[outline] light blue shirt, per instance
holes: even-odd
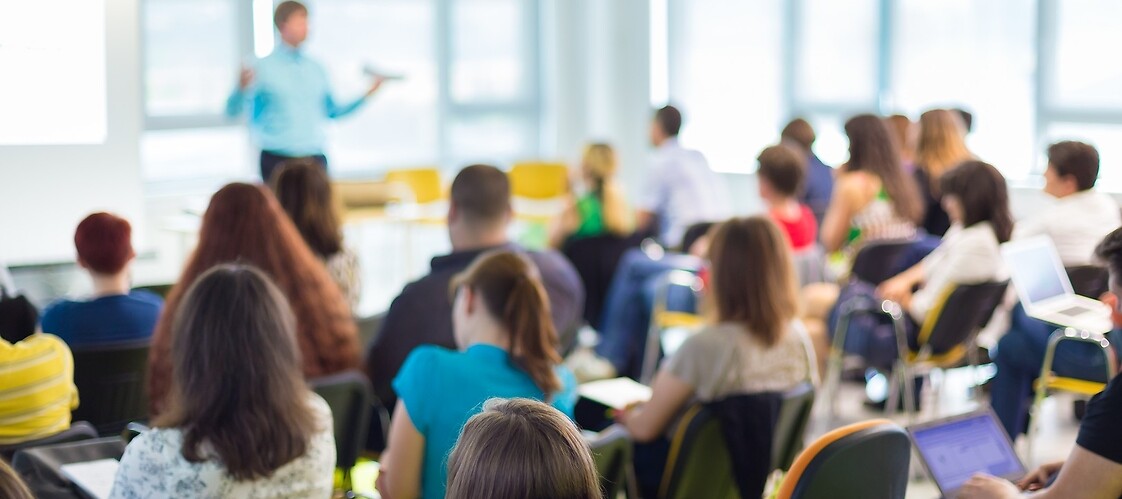
[[[698,151],[683,148],[675,138],[670,138],[657,148],[650,169],[646,173],[647,185],[637,204],[639,209],[656,214],[660,224],[660,238],[665,245],[678,246],[686,230],[690,225],[701,222],[718,222],[726,220],[733,215],[728,189],[717,173],[711,170],[705,157]]]
[[[281,43],[270,55],[258,61],[254,69],[255,79],[246,90],[236,89],[227,102],[226,113],[230,118],[237,117],[247,106],[251,133],[262,150],[285,156],[298,157],[323,154],[325,142],[325,120],[342,117],[358,109],[364,101],[365,97],[340,106],[332,96],[328,76],[323,67],[295,47]]]
[[[481,412],[483,403],[490,398],[527,398],[543,400],[543,394],[527,373],[515,365],[507,351],[493,345],[475,344],[462,353],[431,345],[420,346],[409,355],[392,385],[416,429],[426,438],[422,471],[422,498],[436,499],[445,497],[447,457],[457,440],[463,426],[471,416]],[[561,366],[556,370],[562,382],[562,389],[551,398],[552,405],[571,417],[576,399],[576,381],[571,372]]]

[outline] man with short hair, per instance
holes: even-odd
[[[392,408],[397,398],[390,384],[409,353],[418,346],[428,344],[456,349],[452,326],[452,305],[448,285],[454,275],[466,269],[479,254],[496,249],[520,249],[507,238],[507,229],[512,217],[510,186],[507,175],[493,166],[474,165],[463,169],[453,181],[447,223],[453,250],[451,254],[433,258],[429,274],[407,285],[392,303],[381,325],[367,357],[367,371],[382,402]],[[558,334],[573,330],[580,325],[585,290],[573,266],[560,253],[525,251],[536,265],[549,298],[552,318]]]
[[[78,265],[88,272],[93,282],[93,297],[87,300],[59,299],[46,308],[41,319],[41,327],[43,331],[57,336],[73,348],[146,339],[150,338],[163,306],[163,300],[155,294],[141,290],[131,290],[130,265],[135,256],[131,241],[131,226],[127,220],[108,213],[89,214],[77,227],[74,238]]]
[[[640,232],[650,231],[657,226],[659,238],[665,246],[678,247],[686,229],[695,223],[722,221],[730,217],[732,212],[727,192],[716,173],[711,170],[706,159],[700,152],[683,148],[679,143],[678,136],[682,123],[682,115],[678,109],[668,105],[656,111],[650,130],[651,143],[656,147],[655,157],[649,171],[648,182],[638,204],[637,227]]]
[[[806,157],[806,168],[805,183],[798,198],[800,202],[808,206],[814,214],[816,222],[820,225],[824,217],[831,198],[833,187],[833,169],[820,160],[813,151],[812,146],[816,139],[816,135],[811,125],[805,119],[797,118],[788,123],[781,132],[781,140],[798,148]]]
[[[305,55],[301,48],[308,35],[308,10],[303,4],[290,0],[279,3],[274,12],[274,23],[279,33],[281,42],[270,55],[257,61],[255,69],[243,68],[236,89],[227,101],[226,114],[231,118],[239,116],[247,106],[251,133],[261,149],[260,165],[262,181],[268,183],[273,171],[284,161],[295,158],[312,158],[326,168],[327,160],[324,154],[325,138],[324,124],[328,120],[342,117],[355,111],[380,88],[385,78],[375,77],[365,94],[357,99],[346,103],[338,103],[333,97],[328,76],[321,64]]]

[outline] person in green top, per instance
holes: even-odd
[[[585,148],[581,163],[581,177],[583,184],[583,193],[571,200],[562,215],[553,226],[550,233],[550,243],[552,247],[560,247],[568,238],[584,238],[610,234],[622,236],[629,234],[633,229],[633,217],[622,190],[615,179],[618,163],[616,153],[610,145],[602,143],[592,143]]]

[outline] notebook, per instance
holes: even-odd
[[[86,494],[96,499],[104,499],[109,497],[117,471],[119,463],[116,459],[101,459],[92,461],[67,464],[60,466],[61,473]]]
[[[954,498],[964,483],[975,474],[981,472],[1010,480],[1018,480],[1025,475],[1026,469],[1014,450],[1010,439],[989,408],[910,426],[908,432],[922,463],[945,498]]]
[[[636,403],[642,403],[648,401],[651,397],[651,389],[647,386],[625,377],[588,382],[580,385],[578,391],[580,396],[599,403],[611,408],[622,410]]]
[[[1002,253],[1021,302],[1028,316],[1064,327],[1069,327],[1094,333],[1106,333],[1112,329],[1110,308],[1101,302],[1075,294],[1052,240],[1046,236],[1038,236],[1001,244]]]

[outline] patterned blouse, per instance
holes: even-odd
[[[336,455],[331,412],[324,400],[317,395],[311,394],[310,399],[320,430],[313,435],[306,454],[278,468],[271,477],[248,481],[237,481],[227,474],[222,464],[216,459],[195,463],[187,461],[181,453],[183,435],[180,429],[153,429],[135,438],[125,450],[110,495],[111,499],[155,498],[159,497],[208,498],[330,498],[333,492],[333,478]]]
[[[361,271],[357,255],[350,248],[345,248],[323,260],[330,276],[338,285],[351,308],[352,312],[357,306],[361,297],[362,288]]]

